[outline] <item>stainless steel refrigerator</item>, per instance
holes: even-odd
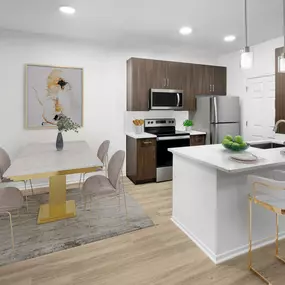
[[[240,134],[240,108],[239,97],[225,96],[197,96],[197,110],[193,118],[194,126],[195,129],[207,132],[207,144],[218,144],[222,142],[224,136],[229,135],[235,136]]]

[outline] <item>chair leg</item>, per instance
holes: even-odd
[[[32,183],[32,182],[31,178],[29,181],[32,193],[32,195],[34,195],[34,191]]]
[[[25,198],[26,208],[27,212],[29,212],[28,205],[28,196],[26,192],[27,192],[27,181],[26,180],[22,181],[24,182],[25,188],[25,194],[26,194]]]
[[[268,279],[266,278],[252,266],[252,197],[249,197],[249,244],[248,261],[248,266],[250,271],[251,271],[266,283],[269,285],[272,285]]]
[[[279,256],[279,217],[277,213],[276,216],[276,238],[275,243],[276,249],[276,253],[275,255],[278,260],[284,263],[285,263],[285,260]]]
[[[10,212],[7,212],[7,213],[9,216],[10,225],[11,237],[11,241],[13,253],[15,252],[14,236],[13,227],[12,216]]]

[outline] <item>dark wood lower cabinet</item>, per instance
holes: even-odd
[[[136,184],[144,183],[149,182],[156,182],[156,139],[135,139],[131,137],[127,136],[126,151],[126,166],[127,176],[130,180]]]
[[[205,145],[206,143],[206,135],[192,135],[190,138],[190,146],[196,146]]]

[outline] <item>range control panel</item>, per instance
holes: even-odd
[[[176,125],[176,120],[173,118],[169,119],[146,119],[145,122],[145,127],[175,127]]]

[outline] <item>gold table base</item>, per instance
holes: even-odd
[[[50,177],[49,182],[50,189],[49,194],[49,204],[42,205],[41,204],[37,222],[39,224],[43,224],[69,218],[72,218],[76,216],[76,208],[75,201],[71,200],[66,202],[66,175],[58,175]]]

